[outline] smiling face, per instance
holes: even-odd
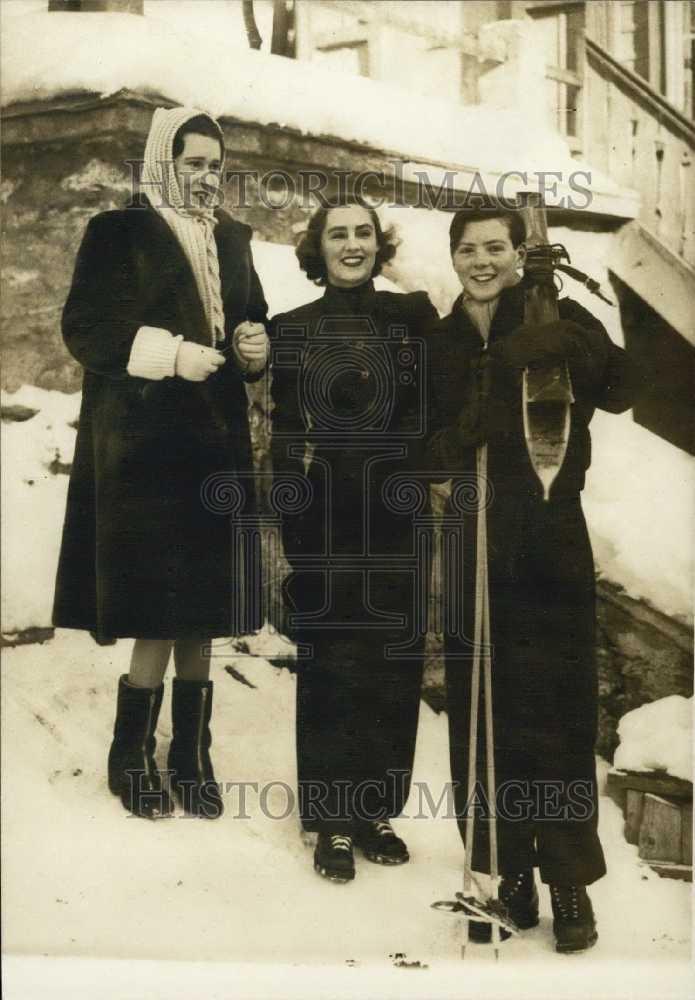
[[[220,187],[222,166],[220,144],[216,139],[200,134],[190,133],[183,136],[183,150],[174,160],[174,169],[182,198],[186,207],[195,208],[211,207],[214,203]]]
[[[325,263],[328,281],[332,285],[345,288],[357,286],[369,280],[374,268],[378,247],[375,225],[368,210],[358,205],[349,205],[335,208],[329,210],[321,238],[321,254]]]
[[[498,297],[503,288],[515,283],[517,279],[516,271],[523,263],[525,252],[523,246],[515,248],[512,243],[508,226],[501,218],[493,218],[469,222],[465,227],[458,245],[452,253],[452,262],[465,293],[475,300],[482,303]]]

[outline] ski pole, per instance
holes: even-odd
[[[495,762],[494,757],[494,737],[492,675],[489,591],[486,498],[487,470],[487,446],[483,446],[478,453],[478,536],[477,561],[481,568],[481,580],[482,648],[485,714],[486,768],[486,781],[489,812],[489,830],[491,899],[496,902],[498,898],[498,857]],[[495,959],[499,958],[500,928],[494,921],[491,928]]]
[[[435,909],[464,914],[464,932],[460,956],[464,959],[470,931],[469,919],[491,923],[491,937],[495,953],[495,959],[499,959],[500,925],[510,934],[518,934],[519,930],[498,898],[498,880],[499,882],[493,711],[491,646],[486,505],[487,487],[487,444],[478,448],[476,455],[476,552],[474,610],[474,644],[471,674],[466,815],[465,824],[465,849],[463,875],[463,892],[455,892],[455,901],[440,900],[430,905]],[[477,744],[479,716],[481,661],[483,662],[483,691],[485,706],[486,786],[489,805],[490,870],[491,890],[487,899],[481,901],[471,894],[473,884],[482,896],[484,891],[473,874],[473,852],[476,827],[474,810],[470,806],[475,793],[477,766]]]
[[[487,573],[487,561],[485,521],[485,472],[487,465],[487,445],[483,444],[478,450],[476,456],[476,474],[477,499],[476,522],[476,557],[473,660],[471,678],[469,733],[469,747],[465,837],[466,846],[464,859],[463,896],[470,896],[473,881],[472,864],[475,829],[475,811],[471,806],[471,800],[475,793],[477,766],[477,743],[480,688],[481,658],[485,617],[484,603]],[[465,958],[465,951],[469,938],[469,919],[465,918],[461,958]]]

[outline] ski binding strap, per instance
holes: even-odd
[[[506,906],[499,900],[490,899],[482,900],[472,896],[465,896],[460,892],[455,892],[455,901],[443,900],[432,903],[431,908],[452,913],[463,913],[468,918],[473,918],[480,922],[495,924],[506,930],[511,934],[517,935],[521,932],[509,915]]]

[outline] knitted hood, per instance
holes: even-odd
[[[218,123],[208,113],[192,108],[179,107],[169,109],[155,108],[145,148],[143,169],[140,182],[143,192],[156,207],[169,207],[179,212],[186,212],[173,165],[173,140],[180,127],[193,118],[203,115],[212,123],[219,135],[223,151],[224,149],[224,138]]]
[[[221,295],[218,253],[213,233],[216,225],[216,218],[211,206],[198,208],[185,204],[177,180],[173,162],[173,142],[177,131],[189,120],[202,114],[214,124],[224,150],[223,136],[217,122],[204,112],[189,108],[155,109],[145,149],[141,187],[158,213],[167,223],[186,254],[194,275],[209,326],[212,346],[225,338],[225,320]]]

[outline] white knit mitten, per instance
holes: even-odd
[[[180,344],[176,358],[175,371],[176,375],[188,381],[200,382],[204,381],[220,367],[226,360],[225,356],[220,352],[212,348],[193,342],[185,340]]]
[[[183,336],[175,336],[165,329],[156,327],[142,326],[138,331],[133,342],[127,367],[128,373],[132,376],[152,380],[160,380],[166,377],[173,377],[175,373],[176,356]]]

